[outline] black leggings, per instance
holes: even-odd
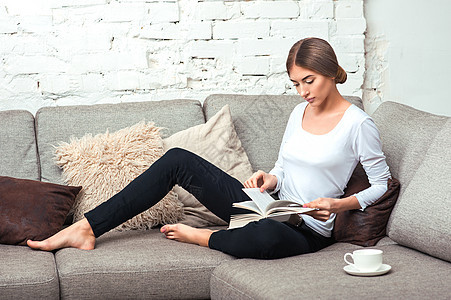
[[[175,148],[170,150],[158,160],[152,164],[150,168],[134,180],[120,192],[85,215],[92,228],[96,238],[156,204],[177,184],[191,193],[206,207],[225,222],[229,222],[231,214],[245,213],[249,211],[231,207],[233,203],[250,200],[248,196],[242,191],[243,185],[237,180],[202,158],[188,151],[179,148]],[[240,258],[261,258],[266,259],[279,258],[317,251],[333,243],[333,239],[322,236],[303,224],[299,227],[269,219],[264,219],[257,222],[253,222],[241,228],[217,231],[212,234],[209,241],[209,247]]]

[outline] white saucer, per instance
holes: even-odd
[[[346,273],[357,276],[375,276],[382,275],[390,271],[391,270],[391,266],[386,264],[382,264],[380,268],[378,270],[370,272],[364,272],[359,270],[352,265],[347,265],[343,268]]]

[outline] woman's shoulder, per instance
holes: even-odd
[[[290,115],[290,118],[302,118],[303,115],[306,107],[308,103],[308,102],[305,101],[300,103],[295,106]]]
[[[351,121],[357,125],[361,124],[365,121],[368,120],[372,120],[371,118],[366,112],[355,105],[353,104],[351,104],[346,113],[349,121]]]

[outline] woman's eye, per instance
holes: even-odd
[[[313,80],[309,80],[304,82],[307,84],[311,84],[315,81]]]
[[[299,83],[294,83],[294,85],[293,83],[294,87],[298,87],[299,85]]]

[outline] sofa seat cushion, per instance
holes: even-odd
[[[60,279],[61,295],[63,299],[177,299],[204,299],[210,297],[209,282],[212,271],[219,265],[234,258],[217,251],[195,245],[178,242],[166,239],[158,229],[144,231],[110,232],[97,239],[96,249],[89,251],[74,249],[62,249],[55,254]]]
[[[384,253],[384,263],[392,266],[391,271],[385,275],[373,277],[361,277],[348,275],[342,268],[346,265],[343,259],[343,255],[354,250],[352,246],[347,249],[332,251],[325,249],[320,252],[276,260],[267,261],[247,259],[238,260],[225,263],[215,269],[211,279],[211,299],[373,299],[377,298],[392,299],[446,299],[449,295],[449,279],[451,275],[451,268],[449,263],[399,245],[378,246]]]
[[[0,114],[0,175],[25,179],[40,180],[39,169],[39,164],[36,145],[35,136],[34,117],[30,112],[21,110],[13,110],[9,111],[1,111]]]
[[[0,245],[0,299],[59,299],[59,284],[54,257],[52,253],[31,250],[30,248],[23,246]]]

